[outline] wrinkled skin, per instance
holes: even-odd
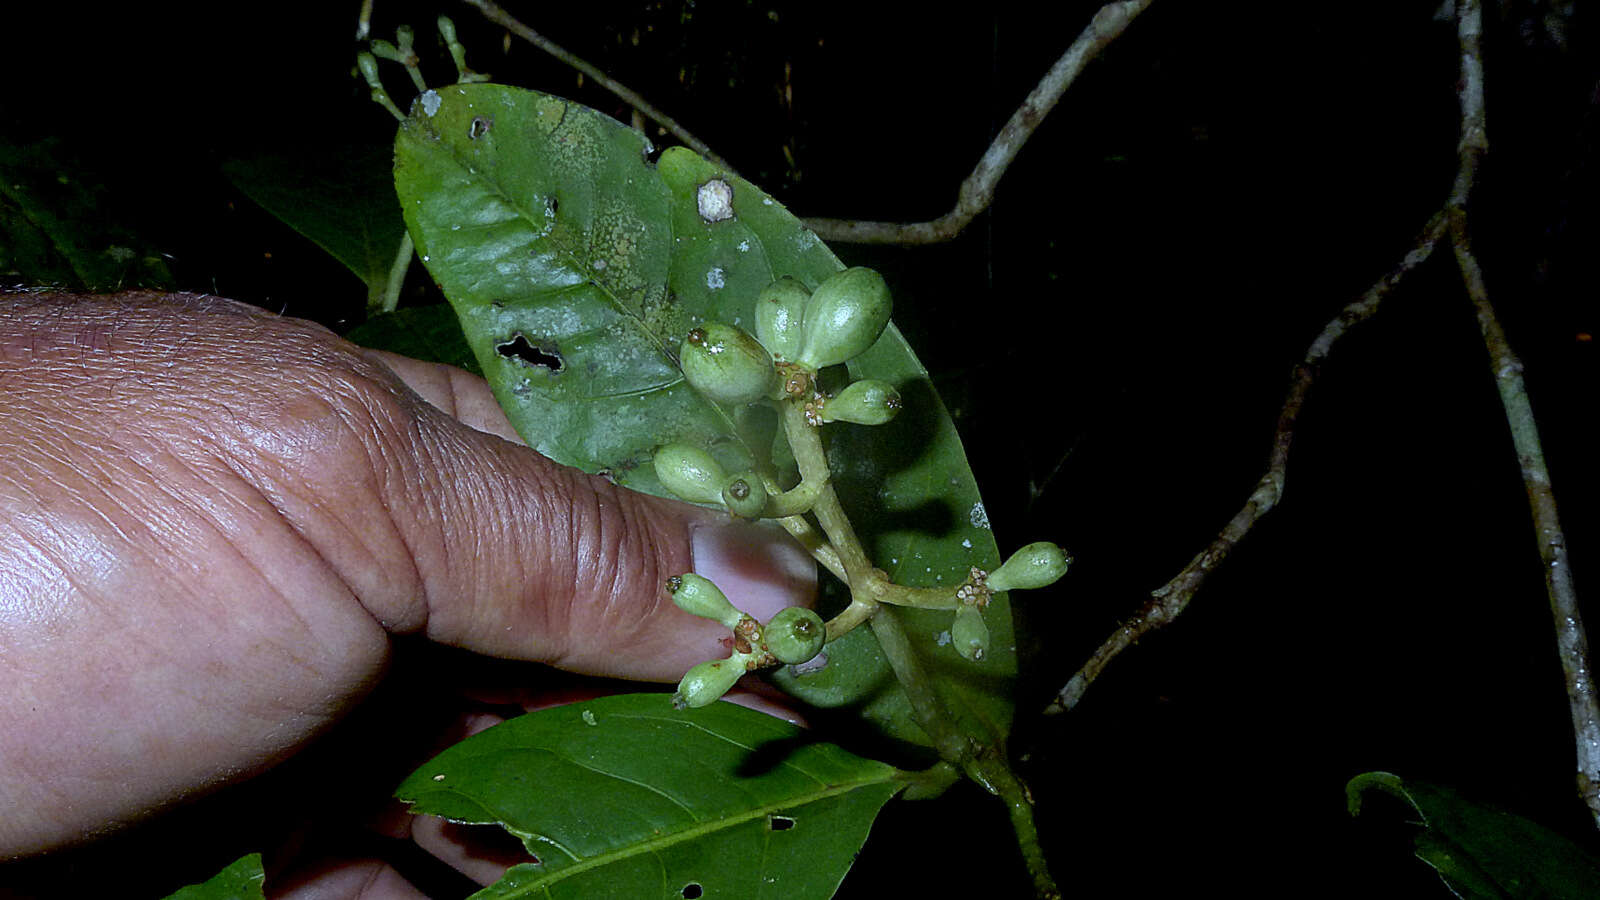
[[[0,693],[0,859],[37,854],[109,831],[182,799],[258,774],[295,753],[365,698],[386,672],[396,636],[410,635],[492,656],[542,662],[581,673],[670,682],[699,660],[724,654],[725,628],[677,611],[661,588],[667,576],[692,569],[735,584],[728,594],[758,617],[809,598],[815,571],[796,549],[763,530],[733,535],[727,516],[639,495],[552,463],[520,445],[481,381],[458,370],[361,350],[317,326],[214,298],[148,295],[89,298],[0,295]],[[345,868],[305,896],[385,895],[392,875]]]

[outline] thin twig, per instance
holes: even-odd
[[[490,0],[462,0],[480,11],[484,18],[499,25],[560,61],[576,69],[659,125],[701,156],[731,174],[737,174],[730,164],[712,151],[706,144],[687,131],[673,119],[656,108],[635,92],[608,76],[602,71],[536,32]]]
[[[1402,261],[1324,326],[1295,370],[1286,399],[1278,417],[1269,466],[1243,507],[1231,518],[1216,539],[1165,585],[1154,591],[1140,610],[1109,636],[1043,711],[1049,716],[1072,709],[1110,661],[1144,635],[1173,621],[1183,610],[1203,582],[1256,523],[1278,503],[1284,488],[1288,456],[1298,417],[1319,369],[1335,342],[1356,325],[1372,317],[1403,277],[1427,260],[1446,232],[1447,218],[1441,210],[1429,220]]]
[[[1511,348],[1487,292],[1483,272],[1471,248],[1467,206],[1478,165],[1488,146],[1484,107],[1484,76],[1480,46],[1482,22],[1479,0],[1458,0],[1457,16],[1461,58],[1460,104],[1462,117],[1458,172],[1448,208],[1453,247],[1466,290],[1475,307],[1482,337],[1519,460],[1542,562],[1574,729],[1578,792],[1600,826],[1600,709],[1588,662],[1588,647],[1551,482],[1523,376],[1523,364]]]
[[[1086,65],[1125,30],[1132,20],[1150,5],[1151,0],[1121,0],[1106,4],[1015,111],[960,188],[954,209],[937,219],[918,223],[899,223],[818,218],[804,220],[804,224],[824,240],[860,243],[918,244],[942,242],[953,238],[992,202],[996,184],[1029,137]]]

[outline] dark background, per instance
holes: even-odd
[[[1002,548],[1051,538],[1076,554],[1076,569],[1061,586],[1017,601],[1025,675],[1013,751],[1032,786],[1055,875],[1070,895],[1292,894],[1446,896],[1410,849],[1398,806],[1353,821],[1343,809],[1345,780],[1374,768],[1451,786],[1600,847],[1574,788],[1570,724],[1526,502],[1472,311],[1447,253],[1412,275],[1380,316],[1339,344],[1303,415],[1284,498],[1173,626],[1116,660],[1075,712],[1046,721],[1035,713],[1114,626],[1215,536],[1260,477],[1289,373],[1325,320],[1396,262],[1447,193],[1456,167],[1455,32],[1427,3],[1157,2],[1068,93],[1003,180],[993,207],[953,243],[923,249],[833,247],[846,262],[880,268],[897,290],[897,318],[957,418]],[[395,127],[353,75],[355,3],[242,4],[7,12],[0,127],[13,143],[53,138],[105,179],[104,210],[164,249],[179,283],[347,328],[360,318],[365,292],[355,277],[242,197],[218,171],[229,157],[384,144]],[[934,16],[923,3],[665,3],[507,4],[531,25],[637,89],[801,215],[920,221],[942,214],[987,142],[1099,4],[988,4]],[[1530,1],[1488,4],[1486,50],[1490,151],[1475,199],[1475,234],[1493,296],[1526,367],[1581,592],[1597,585],[1595,442],[1582,432],[1595,411],[1597,50],[1595,12]],[[998,805],[966,789],[937,805],[890,804],[840,895],[860,898],[891,884],[921,896],[1020,895],[1026,890]],[[217,826],[227,813],[286,805],[257,785],[97,848],[0,871],[0,894],[131,877],[154,892],[203,876],[245,849],[261,824]],[[453,77],[430,24],[439,11],[455,16],[472,63],[502,81],[567,95],[628,121],[628,109],[566,68],[482,22],[466,5],[378,2],[375,34],[414,23],[431,84]],[[362,779],[316,781],[331,801]],[[427,285],[414,277],[405,302],[423,302]]]

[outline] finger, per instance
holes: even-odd
[[[680,613],[662,588],[668,576],[694,570],[718,583],[740,608],[763,620],[784,606],[811,603],[816,569],[808,555],[777,528],[734,521],[728,515],[633,493],[508,443],[516,438],[483,380],[456,369],[383,354],[377,357],[443,416],[422,418],[427,431],[419,446],[430,450],[421,490],[392,500],[427,589],[426,631],[435,639],[487,653],[540,660],[583,673],[671,681],[698,661],[726,654],[731,637],[723,626]]]

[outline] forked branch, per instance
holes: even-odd
[[[1588,644],[1551,482],[1523,375],[1523,364],[1509,344],[1488,293],[1484,275],[1471,247],[1468,204],[1480,161],[1488,146],[1485,118],[1484,73],[1481,54],[1482,18],[1479,0],[1457,0],[1457,17],[1461,62],[1459,168],[1447,209],[1454,254],[1468,295],[1474,305],[1483,340],[1519,462],[1533,520],[1574,729],[1578,793],[1600,826],[1600,710],[1589,664]]]

